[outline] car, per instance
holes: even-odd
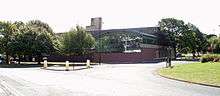
[[[2,64],[2,60],[0,60],[0,64]]]

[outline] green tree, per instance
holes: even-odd
[[[10,22],[8,22],[0,21],[0,32],[1,36],[0,38],[1,42],[0,40],[0,45],[1,49],[0,50],[6,54],[6,63],[9,64],[9,55],[11,54],[10,47],[11,47],[10,44],[11,43],[13,38],[14,38],[14,33],[16,30],[16,26]]]
[[[71,55],[84,55],[88,53],[91,48],[94,48],[95,40],[91,34],[87,32],[86,31],[85,29],[79,26],[78,26],[74,29],[72,29],[68,32],[64,34],[60,41],[61,41],[61,48],[60,48],[64,54]]]
[[[17,21],[13,23],[16,27],[16,31],[14,33],[14,38],[13,38],[11,43],[10,44],[11,47],[9,48],[12,54],[10,55],[16,56],[14,55],[18,56],[19,60],[18,60],[19,62],[18,63],[20,64],[21,55],[24,55],[26,51],[27,52],[29,51],[27,50],[29,46],[27,45],[29,41],[28,40],[24,40],[28,38],[24,37],[24,35],[28,30],[25,24],[26,23],[24,23],[20,21],[17,22]]]
[[[38,20],[32,20],[27,23],[28,31],[28,32],[23,35],[27,36],[31,36],[26,38],[28,39],[26,40],[30,39],[34,39],[31,41],[29,41],[30,47],[31,50],[28,50],[32,55],[37,56],[37,60],[39,64],[41,60],[43,55],[49,54],[53,54],[52,53],[57,51],[58,49],[56,44],[57,42],[56,43],[56,38],[52,30],[49,26],[49,25],[45,23]]]
[[[220,53],[220,37],[212,37],[208,39],[209,45],[209,51],[211,51],[213,53]]]
[[[180,43],[179,41],[178,48],[179,52],[180,52],[184,50],[185,52],[189,52],[193,54],[193,58],[195,58],[196,55],[195,55],[197,52],[199,57],[199,53],[207,49],[208,44],[204,34],[200,32],[200,30],[194,25],[190,23],[189,23],[185,26],[187,26],[187,30],[184,32],[182,32],[181,36],[179,36]]]
[[[176,54],[177,45],[179,44],[180,40],[179,41],[179,36],[181,36],[181,34],[187,30],[187,26],[186,28],[184,21],[175,19],[173,18],[164,18],[166,19],[161,19],[161,21],[159,21],[159,26],[161,31],[166,33],[168,37],[169,43],[169,45],[173,47],[174,49],[174,53]]]

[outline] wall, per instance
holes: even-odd
[[[153,59],[158,58],[158,53],[157,49],[153,48],[144,48],[146,49],[142,49],[141,52],[137,53],[95,53],[94,56],[94,61],[99,62],[101,56],[101,62],[106,63],[135,63],[146,62],[150,62],[154,61],[155,63],[155,60]]]

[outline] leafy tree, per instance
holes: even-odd
[[[217,37],[218,36],[214,34],[213,34],[206,35],[206,38],[209,39],[213,37]]]
[[[168,37],[169,43],[169,45],[173,47],[174,49],[174,53],[176,54],[177,45],[179,44],[180,40],[179,41],[179,36],[181,36],[181,34],[187,30],[187,26],[186,28],[184,21],[175,19],[173,18],[164,18],[166,19],[161,19],[163,20],[159,21],[159,26],[161,31],[166,33]]]
[[[26,40],[24,40],[28,38],[24,37],[24,35],[28,30],[25,24],[26,23],[24,23],[20,21],[17,22],[17,21],[13,23],[15,25],[16,29],[16,31],[14,33],[14,38],[13,38],[11,43],[10,44],[11,47],[9,48],[12,54],[10,55],[17,55],[19,59],[18,62],[19,60],[19,65],[20,63],[21,55],[24,55],[26,51],[27,52],[29,51],[27,50],[29,46],[27,44],[29,43],[26,43],[30,41]]]
[[[24,34],[24,36],[28,36],[27,39],[27,40],[29,39],[33,39],[33,40],[28,42],[29,45],[30,43],[30,49],[32,50],[28,50],[32,55],[37,56],[37,60],[39,64],[40,63],[42,56],[46,54],[51,54],[56,51],[57,51],[58,48],[55,47],[57,47],[56,44],[56,39],[52,30],[49,26],[49,25],[45,23],[38,20],[32,20],[27,23],[28,30],[29,30],[28,32]]]
[[[198,57],[199,55],[199,53],[203,51],[207,49],[208,44],[204,34],[200,32],[200,30],[194,25],[190,23],[189,23],[185,26],[187,26],[187,30],[184,32],[182,32],[181,36],[179,38],[180,41],[178,47],[179,52],[183,51],[184,50],[185,52],[189,52],[193,54],[193,59],[196,56],[195,53],[198,53]]]
[[[48,24],[43,22],[39,20],[32,20],[27,23],[27,24],[31,29],[32,30],[36,31],[37,32],[43,33],[44,32],[52,34],[50,35],[55,35],[52,29]]]
[[[212,37],[208,39],[209,45],[209,50],[207,51],[211,51],[213,53],[220,53],[220,37]]]
[[[1,36],[0,38],[1,42],[0,40],[0,45],[1,49],[0,50],[6,54],[6,63],[9,64],[9,55],[11,54],[10,47],[11,47],[10,44],[12,41],[12,40],[14,37],[13,35],[16,29],[16,26],[10,22],[8,22],[0,21],[0,32]]]
[[[71,55],[84,55],[88,53],[90,49],[94,47],[95,41],[95,40],[92,36],[92,35],[85,31],[85,29],[79,26],[78,26],[74,29],[72,29],[68,32],[64,34],[60,41],[61,41],[61,48],[60,48],[64,54]]]

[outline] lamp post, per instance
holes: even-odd
[[[99,41],[98,39],[99,45],[98,51],[99,55],[99,65],[101,65],[101,45],[102,47],[101,42],[101,33],[99,29],[99,34],[98,32],[99,36],[98,37]]]
[[[171,62],[172,54],[171,53],[172,49],[170,45],[167,49],[167,53],[168,57],[167,55],[166,67],[171,67]]]

